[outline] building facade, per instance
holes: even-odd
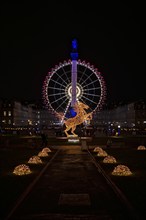
[[[55,125],[59,122],[57,118],[47,110],[40,107],[35,104],[23,104],[17,101],[0,100],[0,127],[1,131],[15,132],[18,131],[39,131],[43,129],[47,129],[51,127],[55,127]],[[129,104],[119,105],[113,108],[108,108],[99,112],[97,112],[93,115],[93,119],[91,123],[93,127],[101,128],[109,134],[114,134],[118,132],[118,134],[123,133],[128,131],[133,132],[139,132],[146,133],[146,103],[142,101],[138,102],[134,102]]]
[[[31,130],[37,130],[35,131],[41,130],[45,127],[46,128],[50,126],[54,123],[54,118],[52,114],[47,110],[41,108],[34,104],[22,104],[21,102],[8,100],[0,100],[0,127],[1,131],[6,132],[11,132],[9,131],[16,132],[25,131],[27,132]]]
[[[140,133],[145,133],[146,131],[146,103],[143,101],[138,101],[140,102],[135,102],[127,104],[116,106],[115,108],[109,109],[104,110],[96,113],[95,115],[94,113],[94,122],[95,126],[104,128],[109,133],[113,134],[117,132],[124,132],[122,133],[129,131],[133,133],[135,132]]]

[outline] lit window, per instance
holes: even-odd
[[[8,111],[8,116],[11,116],[11,111]]]
[[[4,117],[5,116],[7,115],[5,110],[3,113]]]

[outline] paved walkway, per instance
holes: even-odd
[[[80,145],[71,145],[67,146],[63,146],[57,147],[61,150],[49,165],[32,190],[29,194],[13,213],[6,219],[27,220],[43,220],[41,219],[56,220],[60,219],[63,220],[93,220],[98,219],[105,220],[118,219],[116,220],[130,219],[124,209],[124,207],[118,200],[113,191],[106,182],[102,175],[99,172],[92,159],[89,155],[87,151],[82,151]]]

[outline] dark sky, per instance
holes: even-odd
[[[141,99],[146,99],[146,64],[145,53],[146,49],[145,44],[146,38],[145,31],[146,27],[145,22],[145,6],[139,1],[136,3],[123,3],[123,1],[115,1],[114,3],[101,1],[89,1],[78,4],[80,1],[53,1],[35,3],[28,3],[32,1],[20,1],[16,3],[4,1],[1,4],[1,53],[0,78],[0,98],[4,98],[22,100],[38,100],[42,98],[42,90],[43,82],[48,71],[60,62],[70,59],[71,45],[72,39],[76,38],[78,42],[79,59],[88,61],[101,72],[107,87],[107,101],[129,100],[133,101]]]

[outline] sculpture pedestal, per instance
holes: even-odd
[[[68,142],[71,143],[79,143],[80,141],[79,137],[78,136],[70,135],[68,137]]]

